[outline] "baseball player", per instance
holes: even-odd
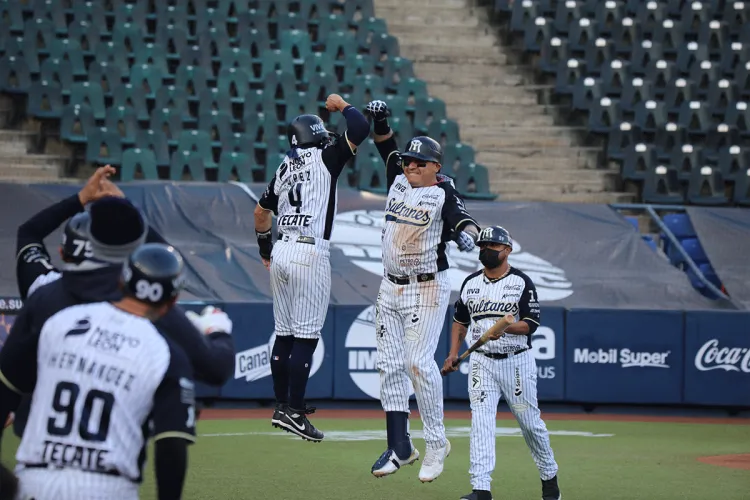
[[[330,112],[340,111],[346,119],[347,131],[334,141],[319,116],[307,114],[298,116],[290,123],[287,133],[290,149],[260,199],[255,210],[255,229],[262,261],[270,273],[276,337],[271,355],[271,367],[276,403],[272,419],[272,426],[294,433],[306,440],[320,442],[324,436],[306,417],[315,410],[305,405],[304,398],[314,352],[318,343],[330,300],[331,275],[329,247],[337,205],[337,180],[347,163],[356,153],[356,148],[369,134],[369,125],[362,114],[335,93],[327,97],[326,107]],[[273,214],[277,216],[278,241],[273,245],[272,231]]]
[[[439,173],[443,154],[440,145],[430,137],[415,137],[408,144],[405,152],[400,153],[387,120],[390,112],[385,102],[376,100],[367,104],[366,111],[374,120],[374,141],[386,165],[388,195],[382,238],[384,274],[376,305],[377,367],[380,373],[380,401],[386,413],[388,448],[372,466],[371,473],[378,478],[394,473],[403,465],[413,463],[420,457],[411,440],[408,430],[410,379],[414,389],[424,428],[426,454],[418,476],[421,482],[431,482],[441,474],[451,446],[446,438],[443,420],[443,389],[441,376],[434,357],[449,303],[451,290],[446,252],[447,241],[455,240],[461,252],[474,249],[479,226],[467,211],[450,178]]]
[[[16,454],[16,470],[22,499],[90,500],[103,498],[136,499],[142,478],[146,441],[152,436],[155,443],[155,472],[159,499],[180,499],[187,467],[187,446],[195,440],[194,387],[190,362],[182,350],[159,333],[151,322],[173,306],[184,283],[184,266],[182,258],[172,247],[160,244],[146,244],[135,250],[122,269],[121,285],[124,293],[119,301],[89,303],[56,310],[47,305],[48,315],[39,314],[51,297],[49,286],[32,295],[21,311],[0,355],[0,379],[6,386],[19,392],[33,392],[28,424]],[[15,335],[16,325],[21,329],[30,329],[33,335]],[[34,358],[37,363],[25,363]]]
[[[447,372],[455,371],[460,347],[471,329],[469,344],[473,343],[498,320],[506,315],[513,315],[516,321],[503,332],[470,355],[469,391],[472,417],[470,441],[470,474],[473,491],[461,498],[465,500],[491,500],[490,483],[495,464],[495,426],[498,403],[502,394],[519,424],[524,438],[541,475],[543,500],[557,500],[561,498],[557,480],[558,465],[555,461],[546,426],[540,415],[537,399],[537,371],[535,359],[531,351],[531,337],[540,323],[540,309],[535,285],[527,275],[509,265],[507,258],[512,251],[512,242],[509,232],[498,225],[482,229],[477,244],[480,248],[479,258],[484,268],[468,276],[463,283],[455,307],[450,353],[442,368]]]

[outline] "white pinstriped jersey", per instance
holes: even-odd
[[[504,277],[497,279],[490,279],[480,270],[468,276],[461,287],[460,295],[455,304],[454,321],[469,327],[468,343],[472,344],[498,320],[507,314],[512,314],[517,322],[523,320],[538,325],[540,321],[540,309],[535,286],[529,277],[520,270],[510,267],[508,272]],[[531,337],[527,335],[518,335],[506,334],[500,339],[488,342],[480,349],[492,353],[510,353],[531,345]]]
[[[193,385],[188,361],[183,352],[175,349],[156,329],[149,320],[127,313],[106,302],[69,307],[54,314],[42,325],[37,350],[37,377],[28,420],[16,457],[18,464],[50,464],[91,472],[116,471],[122,476],[136,482],[141,480],[145,443],[149,434],[167,434],[192,441],[194,433]],[[148,429],[149,417],[154,418],[154,429]]]

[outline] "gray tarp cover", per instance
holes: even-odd
[[[526,272],[536,284],[541,301],[547,304],[574,307],[673,309],[707,309],[733,306],[708,300],[694,290],[685,275],[647,247],[629,223],[606,205],[533,203],[467,202],[467,207],[482,225],[501,224],[510,231],[515,243],[511,264]],[[136,182],[121,185],[125,194],[144,210],[151,224],[182,252],[189,265],[190,292],[183,299],[207,299],[227,301],[271,301],[269,275],[260,261],[254,232],[253,213],[256,198],[266,186],[211,183]],[[337,220],[331,242],[332,304],[371,304],[375,301],[382,274],[380,238],[384,197],[347,189],[340,191]],[[0,231],[0,254],[5,265],[0,268],[0,295],[17,296],[14,266],[15,231],[20,224],[46,205],[77,192],[78,187],[69,185],[0,185],[3,215]],[[479,268],[478,252],[460,253],[452,243],[449,247],[452,268],[450,272],[455,299],[464,277]],[[55,257],[60,239],[59,230],[45,241]]]
[[[704,207],[706,208],[688,207],[687,211],[697,235],[715,271],[731,297],[746,309],[750,309],[750,256],[750,210],[746,209]]]

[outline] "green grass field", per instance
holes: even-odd
[[[317,444],[304,441],[272,428],[268,419],[258,420],[209,420],[199,422],[199,441],[191,448],[189,477],[183,499],[190,500],[272,499],[276,500],[359,499],[457,500],[471,489],[467,470],[469,457],[468,420],[446,420],[453,449],[442,474],[434,483],[423,484],[416,479],[421,461],[389,477],[377,479],[370,474],[370,467],[385,448],[384,420],[314,419],[315,424],[327,434],[324,442]],[[750,498],[750,471],[731,469],[704,464],[695,460],[701,456],[750,452],[750,425],[577,421],[548,421],[553,448],[560,466],[559,481],[564,500],[632,499],[656,499],[737,500]],[[497,464],[493,479],[493,496],[498,499],[541,499],[541,487],[537,471],[515,421],[498,421],[499,435],[496,440]],[[3,462],[11,465],[17,441],[8,428],[3,444]],[[141,490],[143,499],[155,499],[152,465],[149,460],[147,478]],[[414,441],[423,457],[425,442],[417,437]],[[414,419],[412,430],[420,429],[420,420]]]

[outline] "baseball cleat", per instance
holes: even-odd
[[[281,415],[279,421],[279,427],[286,431],[297,435],[305,440],[313,442],[319,442],[323,440],[324,434],[320,431],[308,420],[306,415],[314,412],[315,408],[308,408],[302,411],[289,408]]]
[[[492,500],[492,496],[490,491],[484,490],[473,490],[472,492],[461,497],[460,500]]]
[[[435,479],[442,473],[444,466],[444,462],[450,453],[451,449],[451,444],[447,439],[445,447],[435,448],[428,447],[426,450],[425,457],[419,475],[419,480],[423,482],[431,482]]]
[[[380,478],[394,473],[405,465],[411,465],[419,459],[419,451],[414,447],[412,447],[412,451],[409,457],[404,460],[400,459],[396,454],[394,450],[390,449],[386,450],[375,463],[372,467],[371,471],[374,476]]]
[[[557,480],[557,476],[555,476],[548,480],[542,480],[542,500],[560,500],[562,499]]]
[[[282,415],[287,411],[286,404],[281,403],[277,403],[271,420],[272,426],[278,428],[282,428],[280,424]]]

